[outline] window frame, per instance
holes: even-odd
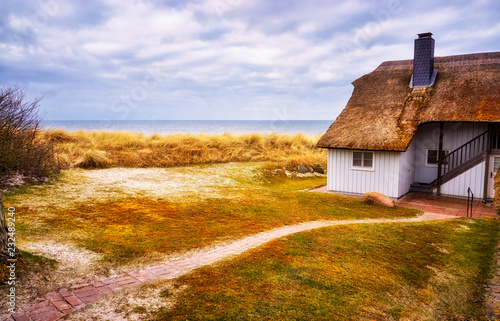
[[[439,159],[436,160],[436,163],[430,163],[428,162],[429,158],[429,151],[436,151],[436,155],[439,151],[439,149],[428,148],[430,149],[426,149],[425,158],[425,166],[428,167],[438,167],[438,163]],[[442,149],[444,150],[441,151],[445,154],[443,155],[447,155],[449,154],[449,150]],[[443,165],[447,165],[448,164],[443,163]]]
[[[500,166],[498,167],[496,171],[495,170],[496,163],[496,159],[499,158],[500,160],[500,157],[495,155],[493,155],[493,172],[497,172],[499,169],[500,171]]]
[[[374,171],[375,159],[375,153],[374,151],[354,150],[351,153],[350,166],[351,164],[351,170]],[[354,153],[361,153],[361,166],[355,165],[354,164]],[[365,154],[371,154],[372,156],[371,163],[372,161],[371,167],[365,166],[364,167],[365,159]]]

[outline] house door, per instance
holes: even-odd
[[[489,166],[488,187],[488,198],[493,198],[494,196],[494,179],[497,172],[500,166],[500,155],[491,155]]]

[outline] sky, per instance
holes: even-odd
[[[435,56],[443,56],[482,52],[500,51],[500,0],[449,1],[429,0],[359,0],[337,1],[315,0],[101,0],[2,0],[2,14],[0,18],[0,86],[5,87],[16,85],[25,90],[29,99],[41,97],[40,110],[47,120],[334,120],[345,106],[352,92],[354,80],[372,71],[383,61],[413,59],[413,41],[419,33],[432,32],[436,43]]]

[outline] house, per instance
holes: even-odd
[[[434,57],[434,40],[431,33],[424,33],[415,38],[414,59],[384,62],[372,72],[353,81],[354,89],[352,95],[343,111],[318,142],[318,147],[328,148],[328,174],[327,187],[329,191],[360,194],[370,191],[379,192],[397,199],[410,191],[417,191],[456,196],[467,196],[469,187],[476,198],[491,199],[494,193],[493,178],[500,165],[500,52],[482,53],[441,57]]]

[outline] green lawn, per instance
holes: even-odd
[[[188,286],[187,290],[175,299],[177,303],[172,310],[163,310],[156,313],[154,320],[481,320],[484,314],[482,303],[484,294],[483,283],[487,281],[491,271],[494,250],[498,239],[499,225],[494,220],[460,220],[406,224],[402,223],[332,227],[296,234],[270,243],[258,249],[246,253],[231,261],[200,269],[177,280],[177,286]]]
[[[8,206],[16,206],[19,217],[20,238],[69,240],[84,248],[101,254],[108,264],[126,264],[152,252],[162,254],[180,253],[219,242],[234,239],[285,225],[314,220],[329,220],[373,218],[411,217],[417,215],[418,211],[402,208],[385,208],[366,205],[359,199],[329,194],[307,192],[302,190],[327,183],[325,177],[302,178],[287,178],[260,173],[242,175],[240,171],[222,173],[235,180],[235,185],[216,192],[212,197],[198,198],[195,193],[188,193],[181,197],[149,197],[145,192],[138,196],[122,196],[107,200],[91,197],[84,201],[76,201],[48,187],[35,187],[6,195],[5,202]],[[37,200],[44,199],[47,205],[39,207]],[[205,167],[193,167],[192,171],[205,170]],[[63,180],[62,185],[69,184]]]
[[[483,285],[489,276],[498,237],[499,225],[493,220],[458,219],[448,221],[340,226],[326,228],[295,234],[267,244],[231,260],[197,270],[175,281],[176,292],[167,287],[162,293],[163,300],[177,302],[171,310],[144,306],[136,310],[154,320],[462,320],[479,320],[482,313]],[[61,259],[77,250],[79,255],[96,254],[79,273],[97,278],[107,275],[109,269],[134,270],[139,265],[153,265],[171,255],[238,238],[285,225],[315,220],[343,220],[373,218],[415,217],[421,212],[400,207],[388,208],[365,205],[361,199],[329,194],[303,191],[326,183],[326,177],[288,178],[271,163],[209,165],[164,169],[128,169],[127,177],[117,179],[115,170],[65,170],[54,183],[18,189],[3,196],[5,205],[16,207],[17,218],[16,223],[18,246],[24,251],[23,244],[48,244],[58,251]],[[36,291],[48,291],[64,282],[82,282],[81,275],[72,276],[71,268],[78,262],[48,260],[35,250],[36,257],[26,251],[26,261],[39,266],[33,270],[45,284]],[[145,289],[164,284],[144,284]],[[61,280],[56,271],[66,271]]]

